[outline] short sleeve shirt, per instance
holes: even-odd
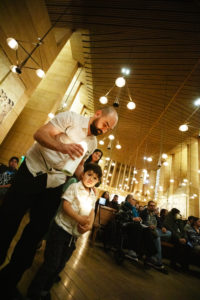
[[[62,197],[63,201],[68,201],[71,205],[72,209],[81,215],[89,215],[91,211],[95,208],[96,197],[93,190],[91,189],[89,193],[85,188],[82,183],[82,181],[77,182],[79,183],[74,183],[70,185],[63,195]],[[77,237],[81,235],[80,234],[77,229],[77,222],[66,214],[63,209],[61,204],[59,209],[55,218],[56,223],[66,231],[72,235]]]
[[[66,179],[66,175],[61,171],[66,162],[69,157],[68,153],[67,155],[60,152],[52,150],[42,146],[36,141],[28,151],[26,155],[26,160],[27,166],[30,172],[35,176],[40,172],[48,173],[47,180],[47,187],[55,187],[60,185],[64,183]],[[87,144],[88,151],[87,154],[88,155],[92,154],[95,149],[97,145],[96,137],[92,136],[88,136],[88,130],[89,118],[80,115],[73,112],[68,111],[58,114],[49,122],[61,132],[55,137],[59,141],[65,144],[74,143],[78,143],[84,140]]]

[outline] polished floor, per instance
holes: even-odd
[[[125,260],[122,266],[116,264],[112,253],[105,253],[101,247],[100,243],[96,243],[94,247],[91,247],[89,237],[85,235],[78,241],[76,250],[64,269],[61,274],[62,280],[53,286],[52,291],[52,300],[59,300],[130,300],[134,299],[163,300],[167,299],[174,300],[184,300],[188,299],[195,300],[200,299],[200,270],[197,269],[190,274],[179,273],[169,268],[169,275],[165,275],[155,270],[144,270],[143,265],[135,263]],[[25,296],[27,287],[42,261],[45,244],[43,242],[43,247],[37,253],[33,265],[24,275],[19,284],[19,289]],[[16,241],[20,233],[19,231],[12,244],[8,254],[8,260]],[[21,229],[26,222],[26,217],[23,222]]]

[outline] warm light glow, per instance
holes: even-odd
[[[149,156],[147,159],[148,162],[151,162],[152,160],[151,156],[150,158]]]
[[[173,183],[174,183],[174,179],[170,179],[170,182]]]
[[[146,173],[148,171],[145,169],[143,169],[143,172]]]
[[[162,156],[163,159],[167,159],[168,157],[169,156],[165,153],[163,153]]]
[[[121,149],[121,145],[119,144],[117,144],[116,147],[117,149]]]
[[[137,174],[137,170],[133,170],[135,171],[132,173]]]
[[[185,186],[186,186],[186,183],[184,182],[180,185]]]
[[[188,131],[188,125],[186,124],[184,124],[180,126],[179,129],[179,130],[183,132]]]
[[[186,179],[182,179],[184,180],[182,181],[187,183],[189,181]]]
[[[48,116],[50,119],[54,118],[54,114],[53,113],[49,113]]]
[[[200,106],[200,98],[199,98],[194,102],[195,106]]]
[[[200,170],[198,170],[198,173],[200,173]]]
[[[159,191],[163,191],[163,187],[161,185],[159,188]]]
[[[104,141],[102,140],[100,140],[99,143],[100,145],[104,145]]]
[[[16,71],[17,67],[16,65],[11,65],[10,68],[13,73],[17,73],[17,69]]]
[[[103,96],[102,97],[101,96],[99,100],[101,104],[107,104],[108,102],[108,101],[107,97]]]
[[[45,72],[41,69],[37,69],[36,72],[37,76],[41,78],[44,78],[45,76]]]
[[[155,186],[150,186],[150,189],[153,189],[154,187]]]
[[[114,161],[111,165],[111,166],[115,166],[115,165]]]
[[[170,164],[168,162],[164,162],[163,164],[164,166],[168,166]]]
[[[130,73],[130,69],[124,68],[122,68],[121,71],[124,75],[129,75]]]
[[[100,158],[99,163],[102,164],[103,162],[102,158],[101,160]]]
[[[110,177],[113,175],[111,173],[107,175]]]
[[[18,48],[18,42],[13,38],[7,38],[7,43],[10,48],[14,50],[17,50]]]
[[[115,82],[116,86],[122,88],[120,87],[124,87],[126,83],[125,79],[122,77],[118,77]]]
[[[114,138],[114,135],[111,134],[107,137],[111,140],[114,140],[115,136]]]
[[[147,160],[147,158],[148,157],[144,156],[144,160]]]
[[[129,103],[128,101],[127,108],[131,110],[135,109],[136,105],[133,101],[130,101]]]
[[[138,181],[136,179],[135,184],[138,184]]]
[[[106,160],[109,161],[111,159],[108,157],[106,157]]]

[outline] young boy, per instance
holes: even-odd
[[[78,237],[89,230],[91,230],[94,219],[94,210],[96,198],[93,189],[94,186],[100,182],[102,175],[102,171],[100,165],[90,163],[84,166],[84,172],[81,181],[71,184],[62,196],[62,204],[55,217],[55,219],[51,227],[47,241],[44,257],[44,261],[32,282],[28,290],[28,299],[34,300],[45,299],[51,299],[50,290],[58,275],[64,267],[66,262],[69,260],[75,248],[75,243]]]

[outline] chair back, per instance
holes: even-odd
[[[108,222],[114,218],[116,211],[115,209],[105,206],[99,205],[98,208],[97,213],[95,217],[94,224],[94,226],[98,227],[107,225]]]

